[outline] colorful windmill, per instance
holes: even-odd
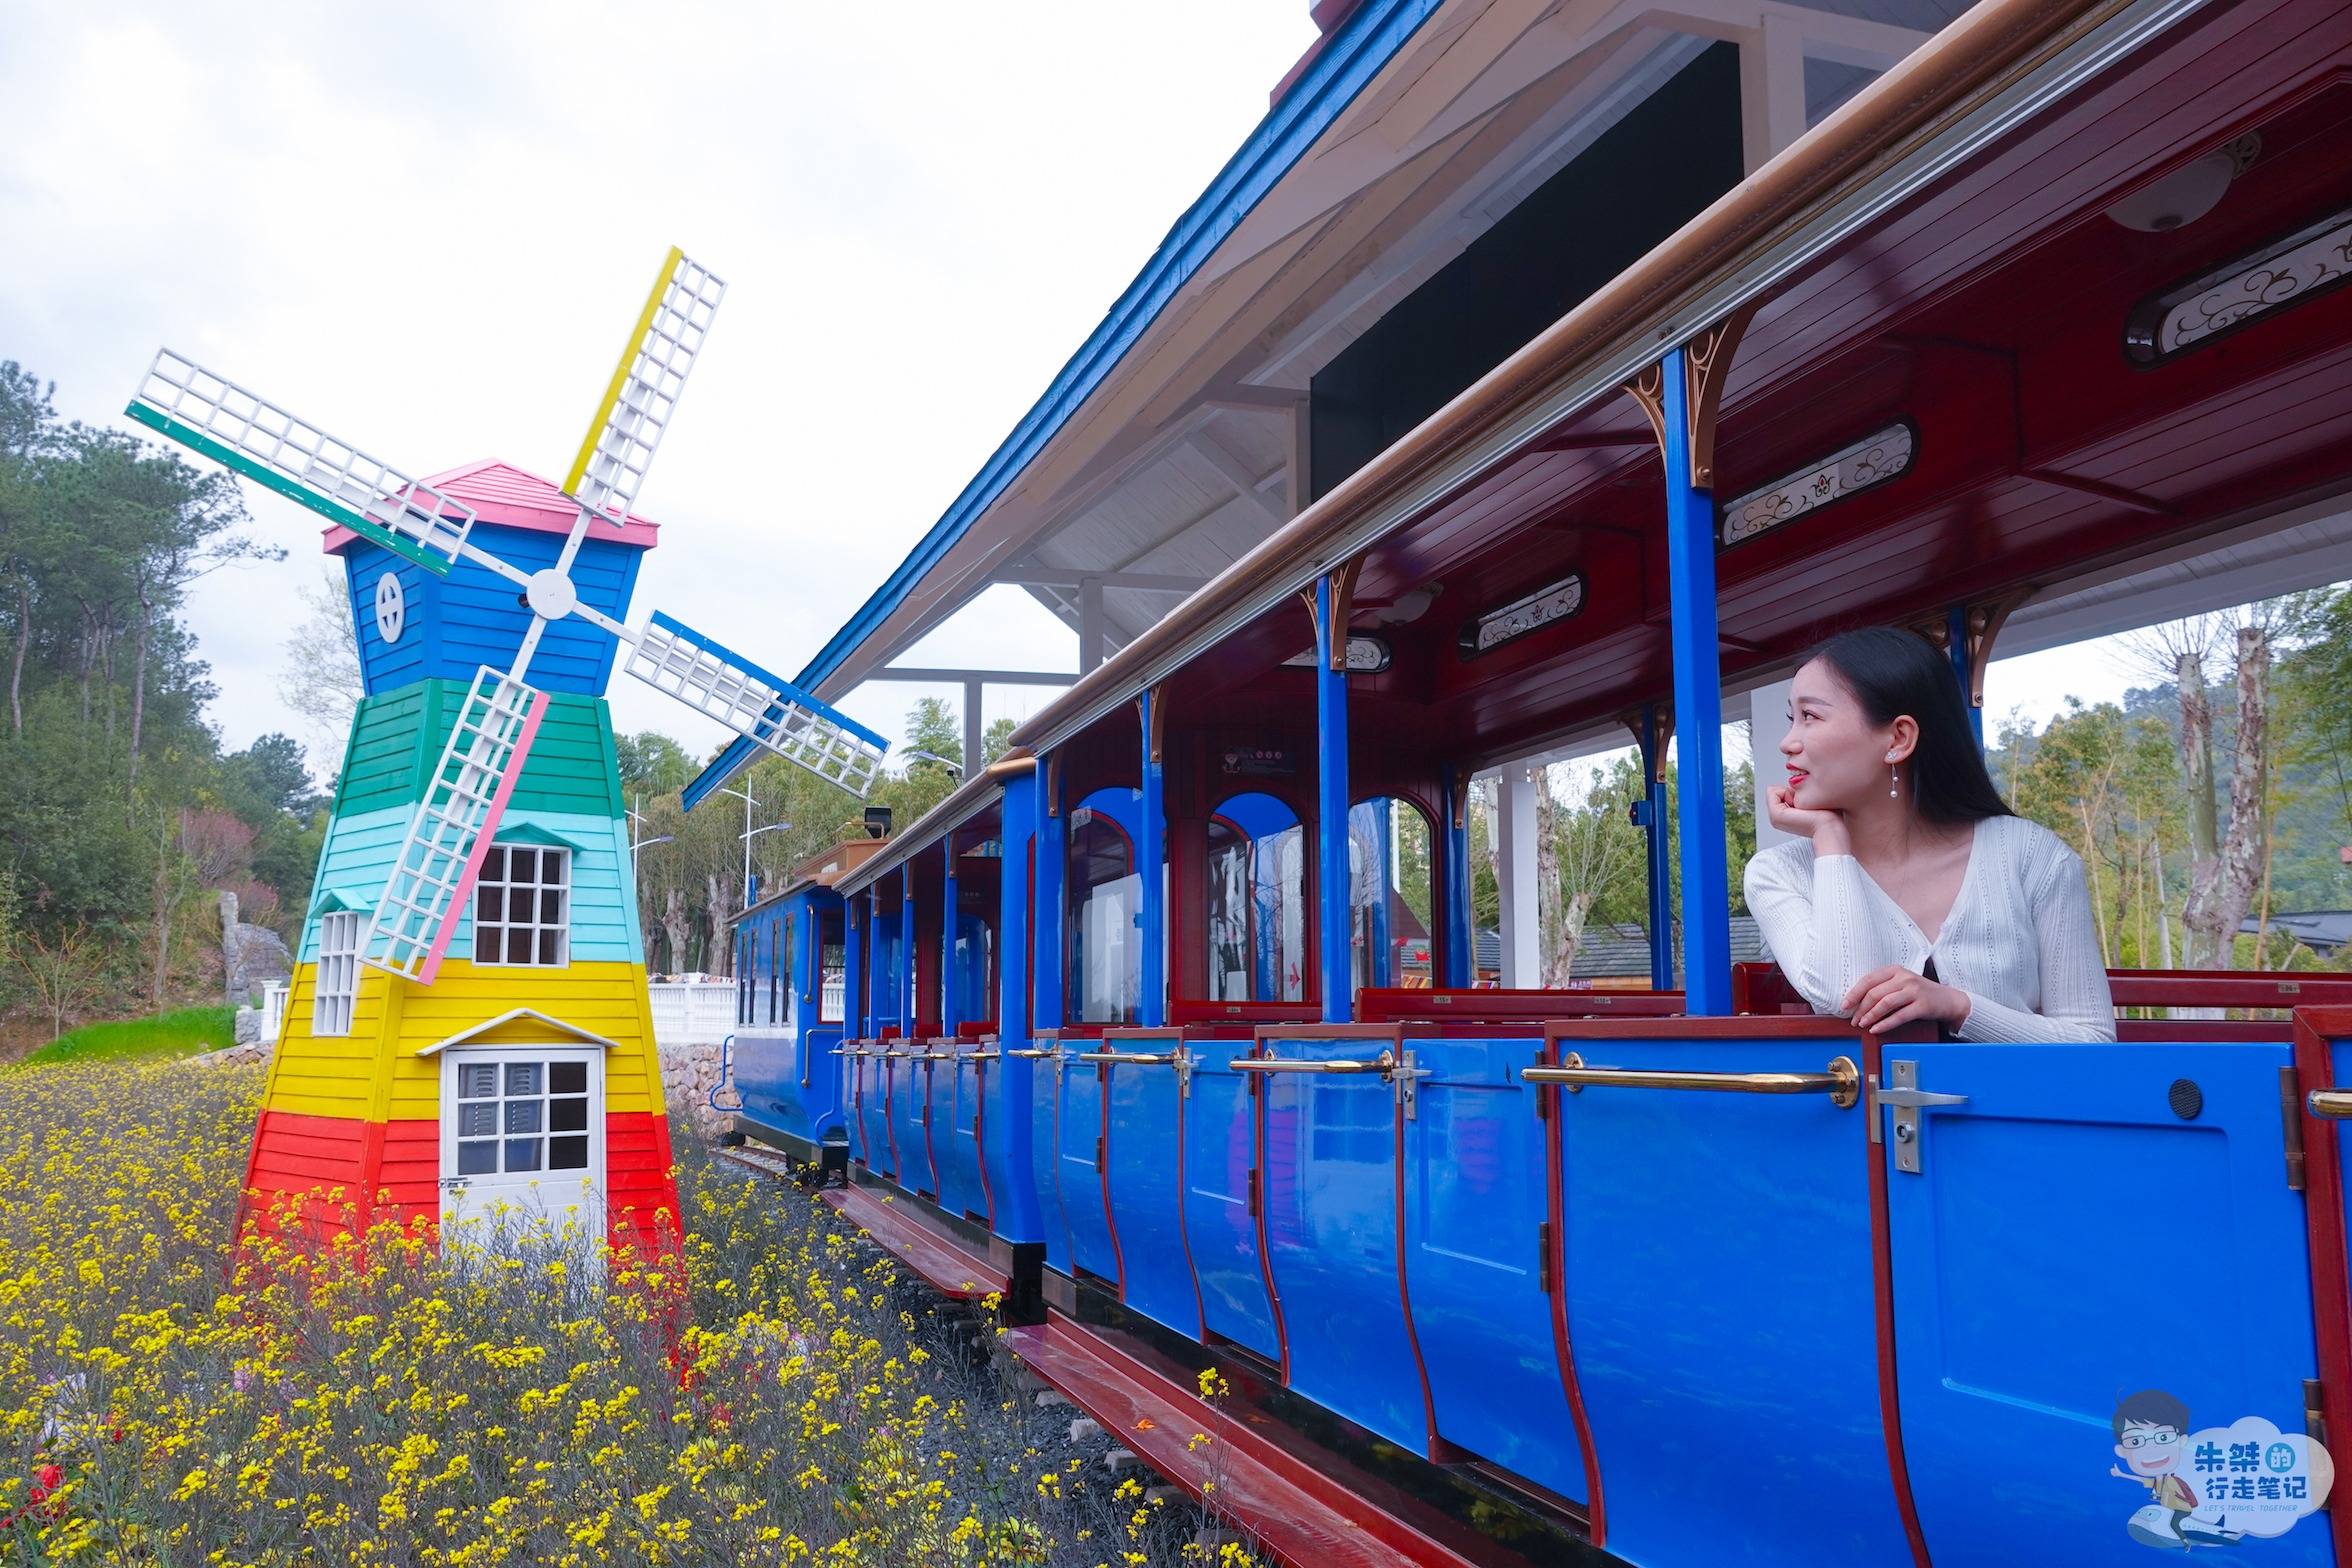
[[[339,1187],[353,1203],[385,1195],[401,1216],[478,1213],[496,1199],[549,1212],[579,1201],[584,1182],[618,1234],[651,1240],[656,1210],[676,1209],[612,726],[603,693],[614,663],[762,747],[863,797],[887,743],[781,679],[663,613],[623,625],[640,557],[658,530],[630,511],[724,291],[723,281],[671,249],[563,486],[491,462],[416,480],[168,350],[158,353],[129,416],[330,519],[326,548],[346,562],[366,695],[353,722],[287,1015],[256,1132],[246,1187],[265,1202]]]

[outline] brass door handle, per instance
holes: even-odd
[[[2305,1100],[2310,1114],[2316,1118],[2334,1120],[2352,1119],[2352,1090],[2336,1089],[2324,1089],[2311,1091]]]
[[[1845,1109],[1859,1102],[1861,1072],[1850,1057],[1836,1056],[1821,1073],[1657,1070],[1586,1066],[1579,1055],[1570,1052],[1559,1066],[1535,1065],[1520,1069],[1524,1082],[1562,1085],[1573,1091],[1595,1086],[1778,1095],[1828,1093],[1833,1104]]]
[[[963,1059],[974,1061],[996,1060],[1005,1053],[997,1049],[985,1048],[975,1050],[964,1054]]]
[[[1040,1059],[1052,1057],[1059,1054],[1057,1048],[1010,1048],[1001,1053],[1008,1057],[1026,1059]]]
[[[1172,1065],[1180,1059],[1176,1053],[1126,1053],[1111,1051],[1101,1051],[1076,1054],[1073,1059],[1079,1061],[1112,1064],[1151,1065]]]
[[[1236,1072],[1327,1074],[1388,1074],[1396,1069],[1394,1054],[1384,1050],[1378,1058],[1370,1061],[1349,1059],[1312,1060],[1277,1058],[1237,1058],[1230,1065]]]

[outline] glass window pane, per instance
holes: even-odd
[[[529,964],[532,960],[533,948],[532,933],[528,928],[507,930],[506,961],[513,964]]]
[[[461,1098],[483,1098],[496,1096],[498,1089],[498,1068],[493,1064],[465,1064],[460,1068],[459,1077]]]
[[[501,887],[484,885],[480,888],[477,901],[476,916],[479,920],[500,921],[505,918],[505,890]]]
[[[475,1137],[494,1135],[498,1131],[496,1107],[489,1103],[467,1103],[460,1106],[459,1131],[462,1137]]]
[[[553,930],[545,930],[538,933],[538,964],[551,966],[556,965],[561,961],[561,933]]]
[[[509,1133],[540,1132],[541,1102],[534,1100],[509,1101],[505,1107],[505,1131]]]
[[[504,880],[506,875],[506,851],[503,846],[494,845],[486,852],[480,875],[484,880]]]
[[[458,1147],[458,1175],[496,1174],[498,1146],[494,1141],[478,1142],[461,1142]]]
[[[560,1098],[549,1101],[549,1130],[563,1132],[585,1130],[587,1123],[587,1107],[585,1098]]]
[[[538,921],[543,924],[556,924],[561,922],[563,894],[560,890],[548,889],[539,894],[538,907]]]
[[[520,847],[509,849],[509,874],[506,880],[518,884],[526,884],[536,880],[538,851]]]
[[[587,1063],[578,1061],[556,1061],[548,1064],[549,1094],[580,1094],[586,1091]]]
[[[474,940],[474,960],[479,963],[494,963],[498,961],[500,949],[500,932],[495,928],[477,926]]]
[[[588,1138],[584,1135],[556,1137],[549,1140],[549,1156],[548,1169],[553,1170],[580,1170],[588,1168]]]
[[[509,1096],[535,1096],[541,1093],[541,1064],[536,1062],[507,1063],[505,1070],[505,1093]]]
[[[540,1169],[541,1140],[534,1138],[521,1139],[508,1139],[505,1143],[505,1170],[510,1173],[532,1172]]]

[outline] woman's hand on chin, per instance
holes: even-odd
[[[1816,853],[1848,853],[1844,813],[1836,810],[1802,808],[1796,804],[1794,786],[1783,784],[1769,789],[1766,796],[1767,814],[1772,826],[1784,833],[1814,840]]]
[[[1882,1033],[1915,1021],[1934,1021],[1956,1028],[1969,1016],[1973,1002],[1965,991],[1926,978],[1899,965],[1887,965],[1864,975],[1849,991],[1840,1009],[1859,1028]]]

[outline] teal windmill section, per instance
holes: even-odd
[[[468,691],[468,683],[446,679],[427,679],[364,699],[359,708],[347,746],[335,807],[338,818],[395,806],[408,811],[419,801]],[[510,802],[511,809],[619,817],[622,812],[613,733],[604,699],[555,691]]]
[[[644,947],[629,864],[625,820],[605,815],[509,807],[493,842],[558,846],[570,849],[569,952],[573,962],[643,962]],[[406,833],[412,808],[396,806],[337,816],[330,824],[317,879],[318,901],[367,911],[380,895]],[[452,957],[469,958],[473,951],[473,919],[469,902],[448,949]],[[314,917],[305,929],[299,961],[317,961],[317,922]]]

